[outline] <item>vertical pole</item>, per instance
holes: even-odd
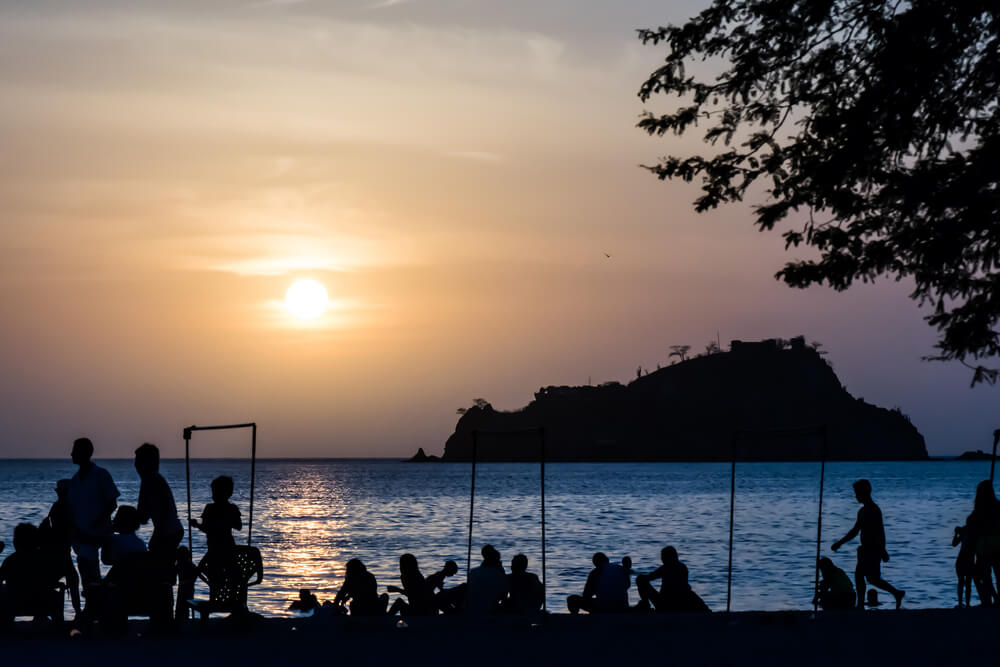
[[[248,530],[247,545],[250,546],[252,533],[254,501],[255,479],[256,442],[257,436],[257,427],[256,423],[252,423],[252,446],[251,469],[249,507]]]
[[[998,441],[1000,441],[1000,429],[994,430],[994,436],[992,452],[990,471],[990,478],[991,486],[993,485],[995,468],[995,464],[997,451]]]
[[[475,486],[478,434],[478,430],[472,430],[472,460],[471,477],[470,500],[469,529],[467,556],[467,582],[471,569],[471,560],[472,542],[473,526],[474,506]]]
[[[546,579],[546,525],[545,502],[545,461],[546,455],[545,428],[539,428],[540,446],[541,509],[541,541],[542,573],[543,595],[543,611],[547,611],[546,592],[547,592]]]
[[[816,548],[816,557],[814,579],[814,615],[818,610],[819,561],[821,553],[822,525],[823,498],[825,474],[825,461],[827,456],[828,446],[828,431],[825,425],[822,430],[822,437],[821,470],[819,490]]]
[[[727,593],[726,612],[730,613],[731,603],[732,567],[733,559],[733,537],[734,515],[735,483],[735,440],[734,443],[731,464],[731,483],[730,506],[729,537],[728,569],[727,580]]]
[[[190,443],[191,431],[184,428],[185,452],[186,483],[187,495],[187,512],[188,524],[186,528],[189,545],[189,552],[193,557],[192,534],[192,527],[191,522],[192,518],[191,501],[191,487],[190,464]]]

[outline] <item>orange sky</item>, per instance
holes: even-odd
[[[964,369],[919,362],[934,340],[900,284],[841,293],[789,291],[771,278],[785,257],[779,236],[755,233],[743,206],[698,217],[690,209],[697,187],[660,183],[636,166],[669,151],[698,150],[697,138],[652,140],[633,127],[642,106],[634,93],[661,54],[634,41],[633,28],[681,20],[701,3],[400,1],[327,3],[287,0],[152,3],[123,1],[27,3],[0,8],[0,298],[4,316],[1,334],[0,456],[62,456],[80,433],[94,438],[100,456],[124,456],[145,439],[161,444],[166,456],[181,453],[180,428],[187,423],[259,421],[264,456],[400,456],[422,447],[439,452],[456,419],[455,410],[481,395],[502,409],[522,406],[540,385],[628,380],[638,365],[666,364],[669,344],[705,345],[709,340],[804,335],[824,342],[841,378],[855,395],[909,413],[937,454],[988,445],[992,390],[970,391]],[[280,306],[286,288],[301,276],[322,281],[334,304],[324,319],[304,327]]]

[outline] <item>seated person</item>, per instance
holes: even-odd
[[[661,550],[662,565],[648,575],[637,575],[636,579],[637,589],[642,602],[653,607],[658,612],[704,612],[710,610],[700,597],[691,590],[688,580],[688,569],[679,559],[676,549],[670,545]],[[661,580],[661,591],[656,591],[650,582],[657,579]]]
[[[397,598],[389,610],[389,615],[394,615],[397,611],[404,616],[436,615],[438,610],[434,597],[433,589],[427,582],[420,571],[416,557],[408,553],[400,557],[399,564],[402,587],[390,586],[386,590],[404,595],[408,599]]]
[[[450,614],[457,613],[465,599],[467,585],[463,584],[449,588],[444,588],[445,579],[458,573],[458,567],[455,561],[449,560],[444,563],[443,569],[427,577],[427,583],[432,591],[437,591],[434,597],[437,608],[443,613]]]
[[[507,595],[507,580],[501,560],[500,553],[490,545],[486,545],[482,551],[484,558],[481,565],[471,569],[469,574],[468,581],[463,609],[465,613],[473,615],[485,615],[494,613],[498,611],[501,603]]]
[[[37,618],[46,616],[53,603],[52,593],[56,592],[55,588],[48,589],[43,586],[44,578],[40,566],[38,528],[32,524],[22,523],[15,527],[13,539],[14,551],[4,559],[0,567],[0,621],[12,621],[15,615],[30,615]]]
[[[856,594],[852,583],[848,575],[841,569],[835,566],[830,558],[824,557],[817,561],[822,578],[814,602],[825,610],[838,609],[853,609],[856,605]]]
[[[536,613],[542,608],[544,600],[544,592],[542,583],[536,574],[527,572],[528,560],[524,554],[518,554],[511,560],[511,573],[507,575],[508,589],[508,598],[504,601],[503,609],[510,613],[524,615]]]
[[[611,563],[605,553],[597,552],[592,557],[594,568],[589,574],[582,595],[570,595],[567,602],[570,613],[575,614],[582,610],[592,613],[618,613],[628,611],[628,590],[630,583],[626,570],[620,565]]]
[[[102,560],[107,565],[115,566],[119,565],[134,555],[146,553],[146,545],[136,534],[140,526],[138,511],[133,506],[123,505],[118,508],[112,524],[114,532],[112,536],[108,548],[102,549]]]
[[[362,616],[385,615],[388,602],[388,594],[377,594],[377,582],[374,576],[370,573],[359,559],[352,559],[347,562],[344,583],[334,599],[334,606],[339,606],[349,602],[351,616]]]
[[[299,590],[299,599],[292,602],[288,608],[289,610],[304,613],[312,612],[319,609],[321,606],[316,595],[311,593],[309,589],[304,588]]]

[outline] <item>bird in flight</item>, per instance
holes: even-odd
[[[605,252],[604,254],[606,258],[611,258],[611,255]]]

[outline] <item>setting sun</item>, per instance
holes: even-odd
[[[328,294],[325,288],[317,280],[298,280],[290,286],[286,293],[285,300],[285,306],[290,314],[300,319],[309,320],[316,319],[326,311],[329,301]]]

